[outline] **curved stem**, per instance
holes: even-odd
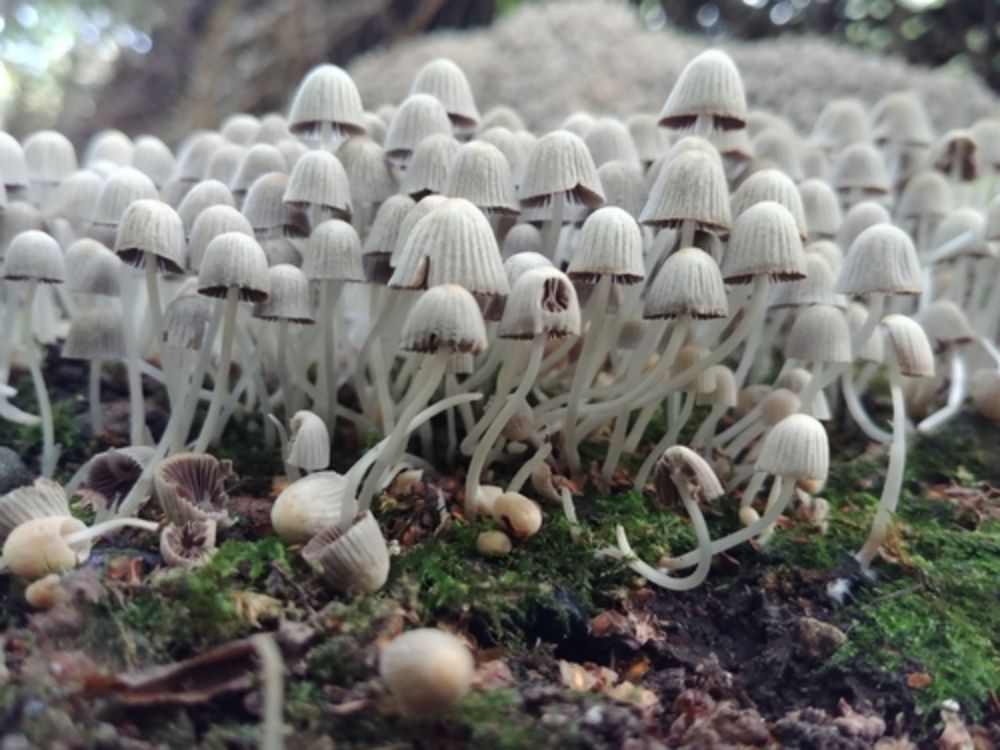
[[[695,392],[687,392],[685,396],[684,404],[678,416],[669,426],[666,432],[649,453],[637,473],[633,487],[637,490],[641,491],[656,463],[666,449],[675,444],[680,431],[691,415],[695,399]]]
[[[497,378],[494,394],[481,417],[461,442],[460,449],[464,455],[471,455],[475,448],[480,436],[494,420],[504,405],[504,398],[513,386],[513,381],[523,364],[525,353],[523,347],[510,347],[508,341],[500,340],[495,345],[496,350],[502,348],[511,355],[504,360]],[[466,381],[467,387],[472,388]]]
[[[33,279],[28,284],[23,315],[21,321],[22,326],[21,333],[38,404],[42,427],[43,447],[40,465],[42,476],[49,478],[53,476],[58,459],[59,451],[55,444],[54,429],[54,420],[48,392],[41,367],[39,355],[30,326],[31,314],[36,296],[38,281]]]
[[[692,438],[691,443],[692,449],[700,451],[706,454],[711,452],[716,427],[719,421],[729,408],[723,404],[715,404],[711,408],[709,413],[702,422]]]
[[[531,458],[526,461],[518,470],[513,477],[507,487],[507,492],[518,492],[532,475],[537,468],[548,458],[552,451],[552,445],[548,441],[539,446]]]
[[[917,431],[926,434],[935,431],[960,412],[966,395],[967,374],[963,356],[957,348],[953,347],[950,356],[950,386],[946,405],[920,422],[917,426]]]
[[[63,537],[64,542],[71,547],[75,544],[85,542],[124,527],[133,527],[152,532],[159,532],[160,525],[156,522],[132,518],[114,518],[91,526]]]
[[[235,331],[235,321],[238,308],[238,287],[232,286],[228,289],[225,301],[221,303],[224,307],[220,356],[216,368],[212,399],[200,432],[192,451],[196,453],[203,453],[215,437],[218,420],[228,386],[228,378],[232,355],[232,348]]]

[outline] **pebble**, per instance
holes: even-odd
[[[0,495],[22,486],[30,485],[33,481],[34,477],[18,454],[13,450],[4,446],[0,446]]]

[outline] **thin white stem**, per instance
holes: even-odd
[[[261,679],[263,687],[263,709],[261,750],[284,750],[285,745],[283,735],[284,729],[282,719],[284,699],[284,661],[280,650],[272,636],[268,634],[259,634],[250,639],[261,665]]]
[[[232,358],[232,352],[235,329],[235,322],[239,299],[239,288],[232,285],[228,290],[224,302],[217,303],[224,305],[221,346],[219,358],[216,369],[212,400],[193,450],[196,454],[205,452],[216,433],[216,427],[228,386],[229,369]]]
[[[513,477],[507,487],[507,492],[519,492],[538,467],[541,466],[552,452],[552,445],[548,441],[540,445],[531,458],[526,461],[518,470]]]
[[[854,367],[849,367],[841,379],[842,392],[849,412],[857,425],[870,439],[880,443],[888,443],[891,438],[891,434],[883,430],[875,424],[862,403],[855,384]]]
[[[89,361],[88,394],[88,406],[92,432],[95,437],[100,437],[103,433],[103,425],[100,394],[101,392],[101,373],[103,362],[99,359]]]
[[[156,522],[132,518],[114,518],[91,526],[63,537],[63,541],[70,546],[87,541],[114,531],[120,528],[129,527],[137,528],[155,533],[159,531],[160,525]]]
[[[120,274],[120,282],[123,314],[122,319],[122,329],[125,349],[127,358],[126,363],[130,405],[130,444],[134,446],[143,445],[146,431],[145,418],[145,406],[139,367],[140,355],[136,338],[135,326],[139,318],[131,269],[123,263]]]
[[[551,260],[555,257],[562,227],[565,204],[565,192],[556,192],[551,199],[551,209],[550,218],[546,221],[543,232],[543,238],[542,253]]]
[[[695,392],[687,392],[685,396],[684,404],[676,419],[672,420],[667,430],[648,455],[638,471],[633,485],[634,489],[641,491],[645,484],[656,463],[663,454],[666,449],[675,444],[680,431],[691,415],[695,399]]]
[[[30,327],[30,315],[36,296],[38,281],[33,279],[28,284],[23,315],[21,319],[21,334],[38,404],[42,427],[43,447],[40,467],[42,476],[50,479],[54,474],[60,450],[55,444],[54,429],[54,420],[50,401],[40,362],[40,357]]]
[[[950,385],[946,405],[923,420],[917,426],[917,431],[926,434],[934,432],[960,412],[966,395],[967,374],[963,356],[957,347],[953,346],[950,355]]]

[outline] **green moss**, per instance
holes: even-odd
[[[548,747],[571,748],[580,746],[580,740],[572,725],[559,728],[547,726],[525,712],[515,689],[497,689],[488,691],[471,693],[452,709],[450,717],[456,728],[467,740],[467,746],[511,750]]]

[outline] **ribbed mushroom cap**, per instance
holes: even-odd
[[[413,307],[404,325],[400,346],[403,350],[425,353],[444,351],[476,354],[486,349],[488,345],[483,318],[475,299],[469,291],[457,284],[443,284],[434,286],[422,294]]]
[[[337,150],[337,156],[344,167],[349,179],[353,206],[369,205],[380,203],[396,192],[396,179],[391,172],[383,147],[369,138],[355,137],[343,142]]]
[[[137,200],[130,204],[120,222],[115,242],[115,251],[124,263],[137,267],[143,266],[147,255],[153,256],[160,272],[184,273],[186,248],[183,222],[177,213],[167,204],[157,200]]]
[[[593,208],[601,205],[604,201],[596,166],[582,138],[566,130],[556,130],[545,135],[536,142],[530,153],[522,175],[519,193],[521,205],[525,207],[545,206],[549,203],[553,195],[561,192],[570,203],[580,204]]]
[[[216,552],[216,541],[217,523],[211,519],[202,521],[191,521],[180,524],[171,523],[164,528],[160,534],[160,555],[167,564],[174,567],[195,568],[208,563]]]
[[[956,129],[947,132],[937,140],[931,149],[928,159],[936,170],[956,177],[963,182],[970,182],[976,180],[979,175],[979,148],[974,136],[967,130]]]
[[[74,242],[67,248],[64,260],[66,271],[66,278],[69,291],[84,294],[115,297],[120,295],[119,273],[121,262],[117,255],[100,242],[88,238],[84,238]]]
[[[158,195],[155,185],[146,175],[132,168],[121,168],[108,178],[102,187],[97,204],[91,217],[91,222],[94,227],[116,229],[129,206],[134,202],[140,200],[158,200]]]
[[[622,161],[607,161],[597,171],[606,200],[606,205],[619,207],[627,211],[634,219],[638,219],[647,200],[648,194],[645,178],[639,168],[628,164]]]
[[[720,481],[705,459],[689,448],[678,445],[667,448],[656,464],[654,472],[654,484],[659,502],[667,506],[679,503],[683,493],[697,503],[708,502],[722,496],[725,493]]]
[[[696,399],[696,404],[703,405],[723,406],[730,409],[736,407],[738,402],[738,395],[733,371],[728,366],[721,365],[714,365],[709,368],[711,372],[710,376],[714,382],[714,388],[709,392],[697,394]]]
[[[591,114],[581,111],[570,113],[560,124],[559,129],[568,131],[576,135],[582,139],[596,123],[595,119]]]
[[[266,320],[286,320],[293,323],[310,324],[314,322],[310,301],[311,299],[308,279],[299,268],[288,264],[271,265],[268,270],[269,286],[269,294],[266,300],[255,305],[253,313],[254,317]]]
[[[764,201],[772,201],[783,205],[794,217],[799,234],[803,241],[808,237],[808,231],[801,196],[795,184],[788,176],[776,169],[762,169],[749,176],[732,195],[732,214],[735,219],[752,205]]]
[[[188,244],[188,264],[190,269],[197,272],[201,266],[207,246],[215,237],[228,232],[239,232],[250,237],[254,237],[254,230],[247,218],[231,205],[214,205],[205,209],[199,214],[192,227]]]
[[[504,311],[497,332],[498,337],[512,339],[528,339],[540,336],[558,338],[580,334],[580,309],[575,288],[567,276],[553,267],[540,265],[520,273],[512,283],[511,293],[505,302]]]
[[[330,464],[330,436],[325,422],[316,413],[306,410],[300,410],[291,418],[289,437],[287,463],[307,471],[319,471],[324,469]]]
[[[845,294],[865,295],[874,293],[893,294],[918,294],[922,288],[922,276],[920,266],[912,240],[903,230],[888,224],[877,224],[863,231],[850,247],[835,285],[835,291]]]
[[[82,232],[93,216],[105,181],[95,172],[88,170],[82,170],[72,174],[66,178],[56,187],[42,206],[45,216],[51,221],[62,219],[68,220],[78,234]]]
[[[482,132],[498,127],[505,128],[513,132],[524,130],[526,126],[520,115],[512,108],[508,106],[500,105],[491,108],[483,115],[480,130]]]
[[[343,166],[334,155],[322,150],[314,150],[308,152],[298,160],[289,177],[283,199],[285,203],[299,210],[305,210],[312,206],[320,207],[329,218],[350,218],[351,210],[351,198],[348,178]]]
[[[820,240],[809,243],[804,249],[807,254],[816,254],[822,257],[836,276],[843,264],[844,254],[841,248],[837,243],[827,240]]]
[[[519,210],[511,167],[506,156],[496,146],[480,141],[473,141],[462,146],[453,157],[446,187],[444,191],[447,196],[466,199],[488,214],[517,214]]]
[[[850,331],[844,314],[838,309],[830,305],[815,305],[802,308],[798,311],[785,344],[785,353],[786,357],[804,361],[838,363],[848,363],[852,361]]]
[[[660,113],[659,124],[676,130],[691,127],[698,116],[711,116],[714,128],[720,130],[742,129],[746,126],[747,114],[746,101],[742,81],[736,65],[727,54],[719,50],[706,50],[687,64],[674,85]]]
[[[669,137],[665,130],[659,127],[656,116],[646,113],[641,113],[629,117],[626,124],[631,135],[641,162],[645,165],[649,165],[665,154],[669,148]]]
[[[351,77],[343,70],[335,65],[325,64],[313,68],[300,83],[292,102],[288,117],[288,127],[291,132],[301,137],[315,139],[320,138],[323,124],[329,124],[335,133],[354,134],[365,134],[364,111],[360,95]]]
[[[855,359],[867,362],[880,363],[884,360],[884,349],[882,336],[870,336],[867,341],[855,355]],[[867,310],[863,304],[856,302],[852,302],[847,306],[846,317],[852,338],[861,330],[867,320],[868,314]]]
[[[524,142],[514,132],[502,127],[494,127],[483,132],[477,137],[477,141],[491,145],[497,148],[507,159],[514,183],[518,184],[529,154],[529,149],[526,149]]]
[[[132,488],[154,456],[155,449],[145,446],[130,446],[120,449],[111,448],[93,457],[89,463],[84,485],[89,490],[98,494],[104,499],[105,507],[114,510]]]
[[[235,207],[236,203],[231,191],[226,185],[219,181],[211,179],[206,179],[198,182],[188,191],[177,207],[177,212],[183,223],[186,237],[191,235],[195,221],[204,211],[215,206],[222,206]]]
[[[63,283],[65,279],[65,267],[63,254],[58,242],[46,233],[36,230],[28,230],[15,236],[8,245],[3,264],[3,278],[9,281],[37,281],[41,283]]]
[[[781,387],[776,387],[761,400],[760,404],[761,408],[760,421],[767,428],[773,427],[787,417],[800,411],[801,403],[797,394],[791,390]]]
[[[468,692],[475,670],[475,663],[467,646],[458,637],[434,628],[420,628],[395,637],[381,653],[379,667],[380,674],[403,713],[413,716],[435,716],[443,713]]]
[[[942,218],[952,209],[953,202],[951,188],[946,179],[940,172],[929,170],[917,174],[908,180],[895,207],[895,215],[901,220],[924,218]]]
[[[885,165],[879,152],[870,144],[856,143],[845,148],[834,162],[830,182],[836,190],[845,193],[852,190],[859,190],[870,196],[881,196],[890,192],[889,180]]]
[[[316,535],[302,550],[302,555],[306,562],[318,572],[327,584],[344,593],[373,593],[383,586],[388,576],[390,561],[387,544],[374,516],[369,511],[356,517],[348,527],[334,526]]]
[[[801,183],[798,188],[806,225],[810,238],[832,238],[836,235],[842,220],[841,209],[836,195],[832,189],[825,181],[818,179],[810,179]]]
[[[0,535],[7,535],[17,526],[37,518],[70,516],[69,502],[62,487],[54,481],[44,478],[36,478],[32,484],[16,488],[0,497]]]
[[[918,146],[929,146],[933,140],[933,134],[923,104],[917,96],[908,92],[894,92],[885,96],[871,111],[871,120],[873,124],[873,137],[876,142]]]
[[[570,278],[595,283],[604,276],[610,276],[612,283],[626,285],[637,284],[645,278],[642,233],[636,221],[624,209],[608,206],[599,209],[590,215],[584,223],[578,239],[577,247],[566,271]]]
[[[676,226],[682,221],[693,221],[706,228],[725,233],[731,226],[732,218],[728,185],[720,158],[708,142],[698,138],[707,148],[685,148],[671,155],[663,165],[652,187],[639,219],[644,224],[660,227]]]
[[[357,503],[353,497],[347,495],[349,482],[346,477],[332,471],[321,471],[310,474],[287,485],[277,497],[271,511],[271,522],[277,534],[289,544],[305,543],[330,528],[338,527],[345,503],[350,503],[353,513]]]
[[[84,151],[83,161],[84,165],[88,166],[101,161],[107,161],[120,166],[131,166],[134,149],[133,141],[124,133],[115,129],[108,129],[97,132],[90,138]]]
[[[77,159],[73,145],[64,135],[55,131],[45,130],[34,133],[23,141],[23,154],[29,182],[52,185],[60,182],[78,169]],[[8,178],[4,177],[5,185]]]
[[[131,164],[135,168],[148,176],[158,189],[166,185],[173,175],[176,169],[176,162],[172,151],[159,139],[150,135],[142,135],[135,140]]]
[[[118,361],[126,358],[125,346],[120,315],[115,310],[102,306],[81,310],[72,321],[62,351],[62,356],[67,359]]]
[[[627,127],[622,123],[612,118],[601,118],[595,122],[583,137],[585,144],[590,152],[595,165],[599,167],[610,161],[622,161],[628,164],[638,167],[640,162],[638,151],[630,133]]]
[[[212,316],[213,302],[196,292],[197,278],[192,278],[185,285],[184,290],[167,307],[164,313],[164,323],[163,340],[166,345],[175,348],[182,348],[200,350],[204,343],[205,336]]]
[[[804,179],[825,179],[829,172],[830,165],[828,156],[826,152],[818,146],[811,143],[805,142],[800,144],[799,151],[799,159]]]
[[[880,224],[891,224],[891,218],[887,210],[881,205],[873,201],[863,201],[852,206],[846,213],[837,234],[836,243],[842,250],[849,249],[855,240],[863,231],[872,226]]]
[[[435,97],[425,94],[411,94],[397,109],[388,130],[385,140],[385,152],[389,159],[401,165],[406,165],[420,142],[431,135],[440,134],[452,135],[451,121],[443,105]]]
[[[24,201],[13,201],[3,210],[0,222],[0,256],[4,256],[10,244],[16,236],[26,231],[33,230],[43,231],[45,227],[45,221],[40,211],[33,205]]]
[[[976,209],[969,206],[951,210],[938,224],[933,233],[930,246],[937,249],[961,237],[965,237],[965,241],[959,243],[946,255],[936,254],[935,260],[939,262],[951,260],[964,256],[977,257],[991,257],[995,255],[994,249],[984,240],[985,228],[985,217]]]
[[[797,226],[793,215],[783,205],[770,201],[764,201],[753,205],[744,211],[735,221],[722,265],[723,278],[728,283],[737,284],[750,283],[754,276],[765,274],[774,280],[788,281],[805,277],[805,261]]]
[[[301,158],[310,152],[310,149],[302,142],[293,138],[289,138],[281,141],[277,145],[277,147],[284,157],[289,170],[293,170]]]
[[[830,305],[834,303],[833,287],[835,276],[828,263],[820,253],[809,251],[808,246],[805,255],[805,278],[793,281],[779,283],[772,286],[769,307],[775,308],[814,305]]]
[[[788,416],[776,425],[767,433],[755,466],[757,471],[763,471],[776,476],[822,483],[827,479],[829,468],[829,450],[827,434],[822,424],[815,418],[801,413]]]
[[[225,144],[225,140],[219,134],[214,132],[196,131],[183,142],[178,150],[176,178],[183,182],[192,182],[200,180],[205,173],[209,163],[216,150]]]
[[[380,284],[386,284],[392,272],[389,260],[398,242],[400,229],[406,216],[415,205],[414,200],[406,195],[392,195],[379,207],[362,247],[362,260],[367,281]]]
[[[459,148],[459,142],[449,133],[438,133],[424,138],[416,145],[407,167],[400,180],[400,191],[418,200],[429,194],[442,194],[446,193],[452,160]]]
[[[480,115],[469,83],[462,69],[449,59],[440,58],[426,63],[417,73],[410,90],[410,94],[427,94],[438,100],[443,106],[456,130],[461,131],[472,131],[480,125]]]
[[[294,136],[287,120],[282,114],[272,112],[264,115],[260,119],[260,125],[254,142],[275,145]]]
[[[758,162],[772,165],[795,183],[799,183],[803,178],[803,171],[799,159],[799,146],[797,137],[794,133],[790,133],[785,129],[771,128],[760,133],[751,140],[751,147]]]
[[[505,258],[509,258],[517,254],[527,252],[542,253],[542,237],[540,231],[531,224],[518,224],[511,228],[504,239],[503,254]]]
[[[927,336],[920,324],[905,315],[893,314],[885,317],[880,321],[902,375],[917,378],[929,378],[935,375],[934,355]]]
[[[920,314],[918,319],[934,349],[938,351],[946,347],[971,343],[976,340],[976,335],[971,326],[964,311],[952,301],[944,299],[938,299],[933,302],[924,310]]]
[[[236,113],[227,117],[219,127],[219,131],[223,138],[233,143],[246,146],[254,142],[260,130],[260,122],[257,117],[247,113]]]
[[[448,198],[441,195],[428,195],[417,202],[406,214],[400,224],[397,235],[396,244],[392,251],[390,262],[392,267],[396,267],[400,261],[408,239],[414,228],[420,221],[436,209],[444,205]]]
[[[460,198],[447,199],[416,223],[406,239],[389,283],[391,287],[412,289],[432,287],[442,284],[459,284],[472,293],[485,296],[509,294],[509,287],[503,268],[501,256],[489,221],[472,203]],[[410,213],[421,208],[419,202]]]
[[[274,146],[269,144],[256,144],[246,151],[229,186],[233,195],[237,199],[245,195],[253,183],[266,174],[277,172],[287,174],[288,170],[284,155]]]
[[[158,464],[153,472],[154,496],[170,522],[178,524],[193,521],[213,520],[226,527],[230,521],[224,506],[228,500],[228,490],[236,480],[230,461],[219,461],[212,456],[204,454],[180,453],[165,459]]]
[[[721,272],[717,263],[709,254],[697,248],[683,248],[670,255],[647,288],[643,318],[656,319],[689,316],[696,318],[720,318],[728,316],[728,304]]]
[[[26,188],[29,182],[28,169],[26,164],[24,152],[21,145],[15,138],[4,131],[0,131],[0,178],[8,190],[18,190]]]
[[[871,129],[868,117],[861,102],[855,99],[835,99],[828,102],[820,112],[810,135],[809,140],[829,152],[836,153],[853,144],[871,142]]]
[[[277,237],[263,241],[261,244],[267,257],[269,266],[281,264],[286,264],[301,268],[302,262],[302,256],[296,245],[289,238],[283,237]]]
[[[261,241],[278,237],[306,237],[310,231],[308,217],[283,200],[289,178],[284,174],[275,172],[263,175],[251,185],[241,211],[253,228],[255,236]]]
[[[267,298],[269,291],[267,258],[262,248],[255,239],[238,232],[227,232],[216,237],[208,244],[198,275],[198,292],[207,296],[225,297],[231,287],[237,287],[240,299],[259,303]]]
[[[317,226],[306,242],[303,258],[303,271],[309,280],[328,280],[362,282],[366,280],[362,259],[361,243],[356,231],[349,223],[336,219],[330,219]]]
[[[220,182],[227,186],[231,185],[242,161],[247,151],[246,147],[235,144],[225,144],[215,151],[204,172],[204,179],[213,180]]]

